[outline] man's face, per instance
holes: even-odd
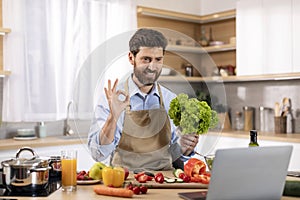
[[[162,48],[154,47],[141,47],[135,58],[130,52],[129,57],[131,63],[134,67],[134,75],[140,83],[142,85],[150,85],[154,83],[158,78],[161,72],[163,64],[163,50]]]

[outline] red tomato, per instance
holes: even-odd
[[[148,179],[148,176],[144,174],[138,177],[138,182],[141,183],[146,183]]]
[[[185,173],[181,173],[178,175],[180,179],[182,179],[186,176]]]
[[[140,172],[140,173],[134,175],[135,178],[138,182],[139,177],[145,174],[144,172]]]
[[[133,187],[133,190],[131,191],[135,192],[133,193],[137,195],[140,194],[140,188],[137,186]]]
[[[191,177],[190,177],[186,175],[184,175],[182,179],[183,179],[183,181],[187,183],[191,181]]]
[[[161,183],[165,182],[164,181],[164,177],[163,174],[159,172],[159,173],[156,174],[154,178],[156,182]]]
[[[130,190],[133,190],[134,186],[131,184],[129,184],[126,188]]]
[[[153,179],[153,177],[147,175],[147,181],[152,181]]]
[[[142,185],[141,187],[140,185],[140,191],[142,194],[146,194],[148,189],[147,186]]]

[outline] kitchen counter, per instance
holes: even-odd
[[[300,133],[276,133],[276,134],[273,132],[262,132],[258,131],[258,136],[257,136],[259,140],[266,140],[283,142],[298,143],[300,143]],[[242,138],[249,138],[249,130],[248,132],[244,131],[224,130],[223,130],[221,134],[221,136],[227,137]],[[218,135],[221,133],[213,132],[208,133],[214,135]]]
[[[34,140],[23,140],[21,141],[13,139],[4,139],[0,140],[0,150],[3,150],[18,149],[25,146],[29,146],[33,148],[37,147],[56,146],[66,145],[81,144],[87,144],[87,137],[81,137],[77,136],[58,136],[42,138],[38,138]],[[300,143],[300,133],[280,134],[276,134],[272,132],[258,132],[258,136],[259,140],[265,140],[285,142],[298,143]],[[220,134],[225,137],[244,138],[249,138],[249,133],[244,131],[240,131],[222,130],[224,131]],[[218,135],[221,133],[213,132],[208,133],[214,135]]]
[[[57,146],[65,145],[82,144],[86,144],[87,142],[87,138],[83,138],[78,136],[55,136],[53,137],[39,138],[32,140],[22,140],[8,139],[4,139],[0,140],[0,150],[20,149],[20,148],[25,146],[29,146],[33,148],[38,147]]]
[[[39,199],[44,200],[54,200],[52,199],[59,200],[81,200],[86,199],[90,200],[107,199],[129,199],[127,198],[113,197],[109,196],[97,195],[93,190],[94,186],[100,185],[101,183],[93,185],[77,185],[77,191],[73,192],[63,192],[59,189],[47,197],[9,197],[9,199],[28,200],[35,200]],[[172,188],[160,187],[150,188],[150,183],[147,194],[134,195],[132,199],[152,199],[150,200],[173,199],[171,200],[182,199],[178,195],[179,192],[189,192],[202,191],[206,191],[207,186],[203,185],[199,186],[195,186],[190,188],[185,185],[183,188],[178,188],[177,186]],[[293,197],[283,196],[280,200],[289,200],[300,199],[299,197]],[[171,178],[172,171],[166,171],[162,172]],[[128,181],[134,180],[132,172],[129,174]],[[287,177],[287,180],[300,180],[299,178],[293,177]],[[5,197],[0,197],[0,199]],[[185,184],[187,183],[182,183]]]
[[[40,198],[42,197],[17,197],[18,200],[35,200],[40,199],[51,200],[55,199],[56,200],[81,200],[86,199],[90,200],[109,199],[121,199],[123,198],[98,195],[93,192],[93,185],[79,185],[76,192],[66,193],[68,192],[63,192],[59,190],[50,195],[51,196]],[[205,191],[207,189],[175,189],[177,190],[171,189],[148,189],[148,194],[134,195],[133,199],[149,199],[153,200],[170,199],[174,200],[177,199],[181,199],[178,195],[179,192]],[[285,196],[280,199],[285,200],[289,200],[300,199],[300,198],[294,197],[289,197]]]

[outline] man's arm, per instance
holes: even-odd
[[[90,130],[88,141],[88,145],[94,159],[100,161],[106,158],[111,154],[120,138],[120,134],[121,130],[117,126],[117,122],[122,112],[126,107],[129,103],[129,96],[122,91],[116,89],[118,80],[115,81],[113,87],[111,87],[111,82],[112,81],[108,80],[108,87],[104,88],[106,97],[108,103],[106,104],[97,106],[95,113],[95,117]],[[119,95],[125,95],[125,100],[123,101],[119,100]]]

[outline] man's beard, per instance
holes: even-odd
[[[142,71],[138,69],[136,68],[138,67],[134,67],[134,74],[136,78],[137,78],[140,83],[146,86],[146,85],[150,85],[154,84],[155,80],[156,82],[159,77],[161,72],[161,69],[160,71],[154,70],[156,71],[152,71],[147,68],[146,69]],[[148,77],[144,74],[148,72],[154,73],[155,74],[154,77]]]

